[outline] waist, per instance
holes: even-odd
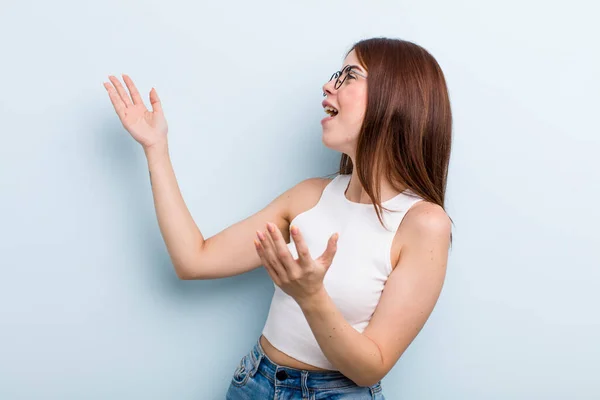
[[[334,388],[338,389],[348,387],[358,387],[354,382],[338,371],[322,370],[312,370],[300,369],[287,366],[282,366],[270,359],[261,344],[261,339],[259,339],[250,352],[250,361],[253,369],[265,376],[271,381],[283,384],[287,387],[292,387],[314,389],[321,389]]]
[[[274,363],[279,365],[303,370],[316,371],[331,371],[331,370],[320,368],[300,361],[292,357],[281,351],[271,344],[265,336],[261,335],[259,341],[262,350],[265,355]]]

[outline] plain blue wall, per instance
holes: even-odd
[[[175,275],[157,225],[143,149],[121,127],[102,84],[110,74],[130,73],[146,101],[149,90],[156,86],[169,121],[171,156],[184,198],[206,238],[253,213],[300,180],[333,172],[340,156],[321,145],[321,86],[340,65],[352,42],[377,35],[407,39],[426,47],[438,60],[448,79],[455,120],[455,136],[448,191],[448,211],[456,224],[446,283],[438,305],[422,332],[383,382],[389,400],[446,399],[600,399],[599,367],[600,241],[600,132],[597,121],[600,103],[597,6],[580,2],[560,4],[509,1],[491,4],[476,1],[372,2],[333,1],[283,2],[101,1],[39,1],[3,4],[0,10],[1,77],[0,118],[0,399],[222,399],[239,358],[255,343],[264,323],[274,287],[264,269],[222,281],[179,281]]]

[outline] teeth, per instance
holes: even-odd
[[[327,105],[324,109],[326,113],[332,116],[333,116],[337,115],[338,111],[338,110],[332,107],[328,106]]]

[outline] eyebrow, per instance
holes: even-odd
[[[343,67],[342,70],[343,71],[347,68],[351,69],[356,68],[360,71],[363,72],[364,72],[360,67],[359,65],[347,65]]]

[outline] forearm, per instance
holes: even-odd
[[[186,266],[197,256],[204,241],[202,234],[195,223],[183,199],[170,159],[167,144],[150,149],[145,149],[150,176],[155,209],[161,233],[177,275],[182,278],[186,276]]]
[[[345,319],[324,288],[320,293],[309,299],[298,302],[321,349],[329,361],[346,376],[360,386],[370,386],[382,379],[383,362],[381,353],[376,343],[353,328]]]

